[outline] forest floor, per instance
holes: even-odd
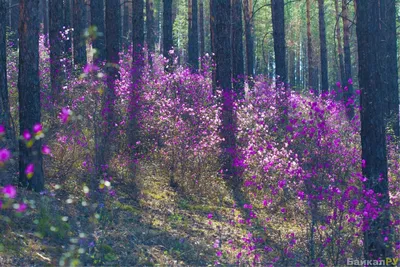
[[[19,198],[27,200],[32,204],[28,212],[20,216],[8,214],[11,219],[1,231],[3,236],[0,246],[0,266],[58,266],[62,261],[67,266],[81,266],[83,258],[89,265],[124,266],[190,265],[203,266],[213,264],[217,257],[218,240],[239,239],[245,232],[244,228],[231,226],[228,219],[238,215],[238,211],[232,211],[232,201],[226,198],[219,204],[213,204],[211,200],[192,201],[169,186],[169,180],[156,175],[147,175],[141,184],[140,203],[133,201],[130,181],[117,180],[113,181],[113,189],[117,192],[115,197],[106,197],[100,219],[95,220],[89,205],[85,207],[79,204],[86,199],[75,196],[80,189],[77,185],[66,185],[57,190],[49,190],[51,196],[43,196],[27,191],[19,191]],[[85,242],[86,233],[92,233],[96,244]],[[79,252],[78,248],[85,248]]]

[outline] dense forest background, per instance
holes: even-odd
[[[349,264],[364,265],[368,260],[395,266],[400,255],[400,193],[398,54],[399,1],[391,0],[40,0],[0,0],[0,220],[0,266],[121,266],[186,265],[337,266]]]

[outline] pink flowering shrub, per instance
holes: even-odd
[[[344,262],[347,257],[362,257],[363,247],[361,243],[363,232],[368,229],[368,220],[376,218],[381,211],[377,204],[377,195],[372,191],[364,190],[362,171],[361,152],[359,132],[359,117],[350,122],[346,119],[343,105],[327,97],[302,96],[294,92],[282,101],[283,95],[267,80],[259,76],[254,87],[237,107],[239,156],[236,160],[236,164],[243,172],[243,188],[247,193],[248,199],[243,208],[249,210],[249,217],[242,216],[231,218],[233,224],[246,225],[247,233],[241,241],[225,240],[224,253],[217,251],[218,261],[233,261],[280,265],[297,265],[302,266],[312,264],[326,265],[330,264],[337,265]],[[398,167],[398,158],[395,154],[398,150],[393,143],[389,148],[392,211],[398,210],[398,193],[399,185],[396,178]],[[398,236],[399,216],[394,212],[393,221],[395,236]],[[284,117],[281,112],[288,109]],[[276,103],[284,103],[285,108]]]

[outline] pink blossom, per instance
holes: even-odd
[[[17,209],[16,208],[16,212],[20,213],[25,211],[27,208],[27,204],[23,203],[20,203]]]
[[[27,141],[29,141],[32,137],[31,133],[27,130],[24,130],[23,135],[22,133],[23,138]]]
[[[72,112],[69,108],[65,107],[63,107],[61,112],[59,116],[60,119],[62,123],[66,123],[68,121],[69,117],[72,113]]]
[[[42,152],[42,154],[49,155],[51,152],[50,148],[46,145],[43,145],[41,150]]]
[[[30,163],[32,164],[28,164],[25,170],[25,173],[28,178],[31,178],[33,176],[34,172],[34,164]]]
[[[0,163],[4,163],[10,159],[11,157],[11,152],[8,150],[4,148],[2,149],[0,149]]]
[[[11,185],[8,185],[3,188],[3,193],[6,197],[11,198],[15,198],[17,193],[16,189],[15,187]]]
[[[33,132],[36,134],[42,131],[43,129],[41,124],[39,123],[38,123],[34,125],[33,128]]]

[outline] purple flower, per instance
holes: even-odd
[[[28,164],[25,170],[25,174],[28,178],[29,179],[33,177],[34,171],[34,164],[30,163],[32,164]]]
[[[15,187],[11,185],[8,185],[3,188],[3,193],[6,197],[11,198],[12,198],[12,199],[16,197],[17,192]]]
[[[42,154],[47,155],[49,155],[51,152],[50,148],[46,145],[43,145],[41,150],[42,152]]]
[[[16,211],[16,212],[20,213],[25,211],[27,209],[27,205],[24,203],[20,203]]]
[[[0,163],[4,163],[10,159],[11,157],[11,152],[8,150],[4,148],[5,149],[0,149]]]
[[[36,123],[33,127],[33,132],[36,134],[42,131],[43,129],[41,124],[39,122],[37,125]]]
[[[28,141],[30,140],[32,136],[28,130],[24,130],[23,134],[22,135],[25,140]]]
[[[5,128],[1,123],[0,126],[0,136],[5,134],[6,130],[5,132]]]

